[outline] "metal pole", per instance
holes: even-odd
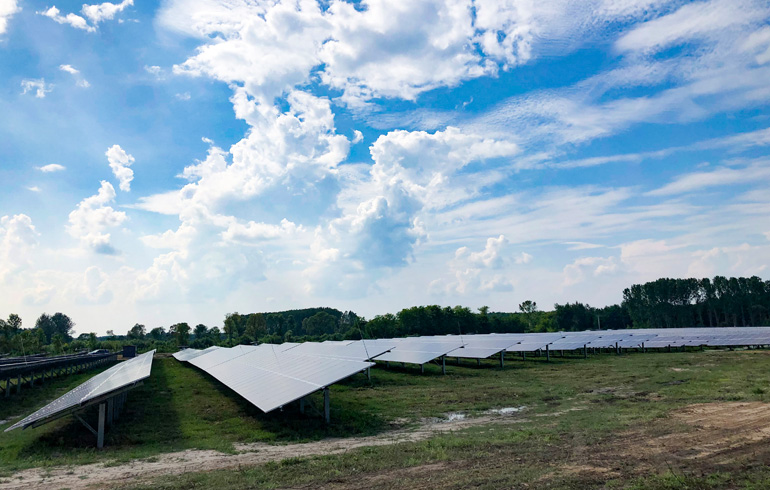
[[[446,365],[445,360],[446,356],[442,356],[442,374],[446,375]]]
[[[583,353],[584,355],[584,359],[587,359],[587,346],[588,345],[584,344]]]
[[[105,418],[106,406],[107,405],[103,402],[99,404],[99,418],[98,423],[97,444],[97,448],[103,448],[104,442]]]
[[[620,350],[618,346],[618,342],[615,343],[616,354],[619,355],[620,355]]]
[[[324,388],[324,409],[325,419],[327,424],[330,423],[330,391],[328,387]]]
[[[504,367],[504,357],[505,351],[501,351],[500,356],[500,366],[501,368]]]
[[[477,358],[477,366],[480,366],[480,358]]]
[[[549,345],[545,345],[547,346],[545,348],[547,361],[550,361],[550,354]]]
[[[420,364],[421,374],[424,374],[424,364]]]
[[[368,380],[369,381],[371,382],[371,367],[369,369],[368,367],[366,371]]]

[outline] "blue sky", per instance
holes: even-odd
[[[530,1],[298,1],[180,0],[94,4],[0,0],[0,317],[19,312],[28,327],[41,312],[64,311],[76,321],[78,332],[126,331],[137,321],[153,328],[181,321],[220,325],[226,312],[266,311],[326,305],[371,316],[419,304],[463,305],[511,312],[526,298],[548,309],[556,302],[580,301],[599,306],[619,302],[625,286],[662,277],[767,276],[770,259],[770,5],[763,1],[719,0],[692,2],[644,0]]]

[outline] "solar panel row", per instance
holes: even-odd
[[[392,348],[387,342],[359,341],[342,342],[287,344],[263,344],[256,346],[240,346],[203,351],[191,354],[183,351],[174,356],[179,360],[187,361],[215,378],[266,413],[298,400],[318,391],[324,391],[326,419],[329,420],[329,386],[371,367],[370,359]]]

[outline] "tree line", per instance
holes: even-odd
[[[622,303],[598,308],[578,302],[555,305],[552,311],[541,311],[534,300],[523,301],[514,312],[492,312],[486,305],[474,310],[464,306],[449,307],[436,305],[416,306],[377,316],[369,320],[353,312],[324,307],[242,314],[236,312],[226,314],[221,327],[198,324],[193,327],[184,322],[150,329],[137,323],[121,336],[111,330],[101,337],[92,332],[73,338],[74,322],[64,313],[42,314],[31,329],[22,329],[22,319],[14,313],[0,323],[0,353],[15,354],[44,352],[57,353],[100,348],[118,349],[122,344],[134,344],[141,351],[157,349],[161,352],[173,352],[181,346],[204,348],[214,345],[229,346],[240,344],[366,339],[422,335],[543,332],[643,328],[770,326],[770,282],[756,277],[729,278],[718,276],[712,279],[661,279],[624,289]]]

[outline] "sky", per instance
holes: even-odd
[[[527,298],[545,309],[574,300],[597,306],[621,302],[623,288],[662,277],[770,276],[770,3],[764,1],[552,0],[320,0],[129,0],[91,5],[59,0],[0,0],[0,318],[18,312],[28,328],[42,312],[65,312],[76,322],[76,332],[125,332],[137,322],[152,328],[180,322],[221,326],[225,314],[328,306],[370,317],[425,303],[513,312]]]

